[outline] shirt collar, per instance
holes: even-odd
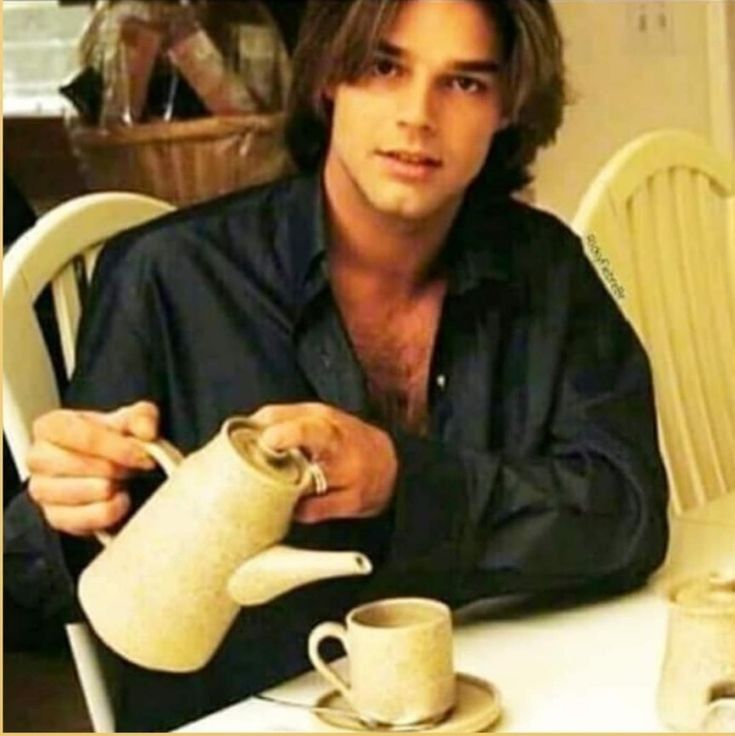
[[[516,230],[510,224],[510,214],[513,209],[513,201],[507,198],[492,199],[470,189],[452,227],[444,250],[449,280],[448,289],[450,293],[460,294],[470,291],[486,281],[508,281],[511,277],[511,236],[516,235]]]
[[[299,317],[308,305],[328,284],[328,278],[326,257],[327,243],[326,208],[321,183],[321,172],[317,171],[295,178],[283,211],[288,213],[283,222],[286,241],[285,252],[293,265],[294,305]]]
[[[511,277],[510,236],[515,230],[509,226],[509,212],[515,207],[511,199],[489,199],[470,189],[451,229],[442,256],[445,260],[448,276],[450,293],[461,294],[471,290],[486,281],[506,281]],[[297,292],[295,305],[299,314],[328,286],[328,273],[326,257],[328,240],[327,210],[320,169],[297,180],[291,217],[288,224],[289,251],[294,259]]]

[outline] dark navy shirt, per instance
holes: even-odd
[[[305,635],[318,620],[339,615],[357,601],[384,595],[417,594],[438,597],[455,606],[487,596],[560,590],[618,590],[638,584],[661,562],[666,548],[666,481],[658,450],[650,375],[645,354],[635,336],[591,268],[576,237],[556,218],[510,199],[489,199],[474,191],[467,197],[441,255],[449,282],[430,370],[428,437],[410,436],[398,427],[387,426],[371,402],[365,379],[330,288],[323,194],[318,176],[303,176],[237,194],[167,216],[117,237],[100,256],[82,323],[77,369],[68,396],[69,405],[109,409],[146,397],[162,408],[162,433],[186,453],[210,440],[225,418],[272,403],[314,401],[331,404],[385,427],[394,439],[400,464],[393,503],[382,517],[293,527],[290,542],[317,548],[362,549],[372,557],[377,570],[370,578],[314,584],[261,608],[244,612],[212,664],[201,673],[185,677],[141,672],[123,663],[129,683],[126,727],[141,730],[168,727],[256,690],[305,667]],[[186,709],[175,705],[187,682]]]

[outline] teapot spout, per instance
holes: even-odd
[[[230,597],[242,606],[252,606],[264,603],[298,586],[324,579],[346,576],[366,575],[372,572],[372,565],[366,556],[357,552],[329,552],[305,550],[283,545],[275,545],[247,560],[230,576],[227,587]]]

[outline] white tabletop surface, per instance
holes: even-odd
[[[455,660],[458,670],[492,681],[500,691],[503,699],[503,717],[494,730],[505,732],[597,732],[664,731],[655,710],[657,684],[664,651],[667,613],[663,590],[672,579],[713,569],[735,568],[735,493],[672,523],[672,543],[666,565],[644,589],[615,599],[558,610],[514,615],[500,613],[500,604],[476,605],[463,614],[455,630]],[[290,732],[329,731],[310,713],[249,699],[182,727],[181,732]],[[267,691],[269,695],[312,704],[328,687],[319,676],[311,672]]]

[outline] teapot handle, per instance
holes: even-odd
[[[183,460],[185,458],[176,447],[164,439],[159,439],[151,442],[142,441],[138,441],[143,448],[158,464],[163,470],[170,477]],[[115,534],[105,531],[95,532],[95,537],[103,546],[107,546],[113,541]]]

